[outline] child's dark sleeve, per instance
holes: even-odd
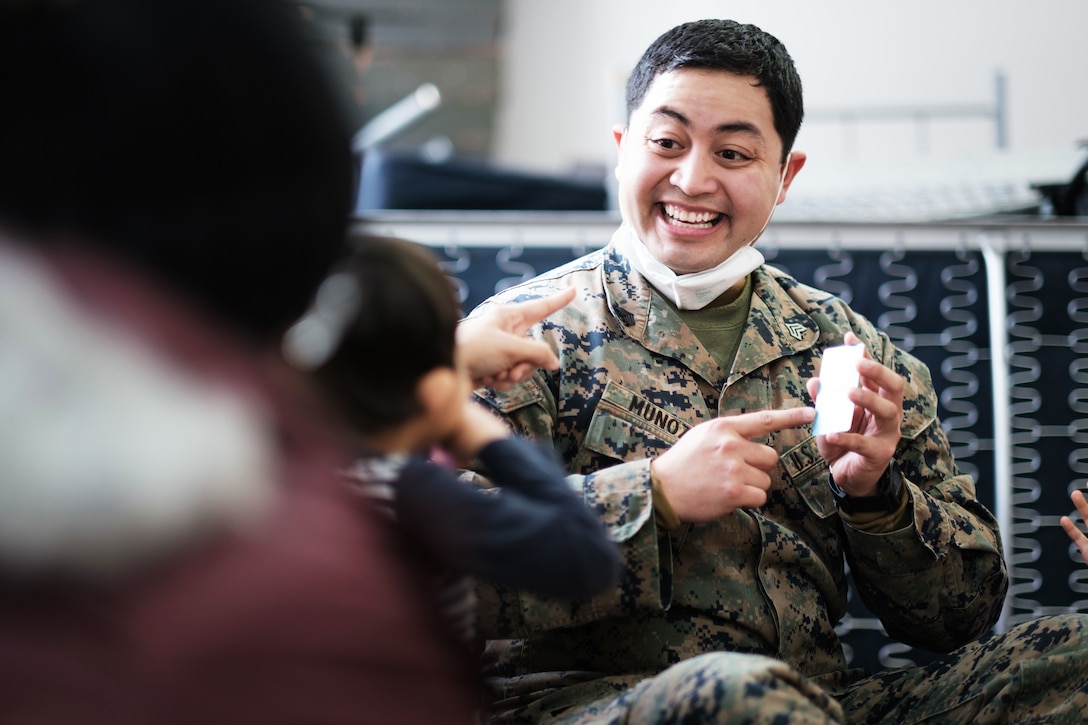
[[[529,590],[542,595],[575,598],[592,596],[615,584],[619,571],[619,553],[595,514],[566,484],[565,473],[549,449],[512,436],[484,446],[478,457],[498,490],[485,491],[458,479],[453,471],[421,460],[411,461],[396,484],[395,511],[400,522],[426,541],[435,554],[451,568],[499,584]]]

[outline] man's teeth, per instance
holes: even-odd
[[[716,220],[720,215],[714,212],[693,212],[671,206],[672,205],[665,205],[665,213],[671,218],[681,222],[695,224],[708,224]]]

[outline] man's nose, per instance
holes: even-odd
[[[689,153],[680,159],[670,178],[670,182],[688,196],[696,196],[714,191],[718,184],[718,168],[713,158],[701,153]]]

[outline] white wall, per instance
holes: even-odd
[[[896,3],[873,0],[506,0],[504,27],[505,74],[501,82],[493,158],[500,164],[562,174],[576,164],[614,165],[611,125],[623,119],[623,83],[642,51],[660,33],[679,22],[720,15],[757,24],[783,41],[793,56],[805,85],[806,109],[813,117],[830,108],[951,104],[994,104],[994,73],[1006,75],[1008,149],[1019,158],[1064,159],[1088,136],[1088,3],[1081,0],[916,0]],[[809,152],[809,178],[834,165],[889,165],[890,161],[937,163],[952,157],[993,154],[995,125],[984,120],[935,122],[922,126],[909,122],[875,122],[855,127],[852,137],[844,126],[813,120],[803,126],[796,148]]]

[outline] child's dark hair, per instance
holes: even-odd
[[[354,430],[367,434],[381,433],[410,419],[422,411],[415,389],[425,374],[439,367],[455,367],[455,331],[461,315],[455,287],[432,253],[423,246],[398,238],[368,236],[353,239],[353,252],[322,287],[310,319],[325,317],[324,323],[340,334],[338,343],[334,341],[326,359],[314,367],[312,373]],[[339,312],[328,308],[339,305]]]

